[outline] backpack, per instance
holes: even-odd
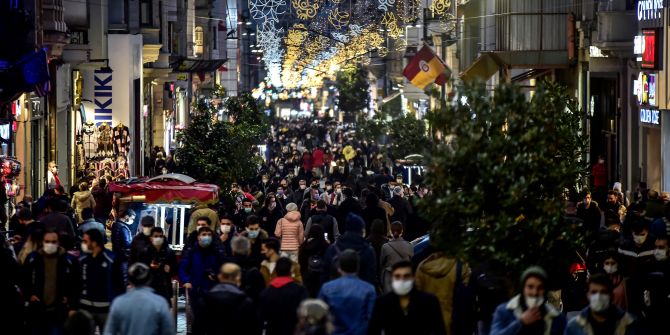
[[[315,254],[315,255],[310,256],[307,261],[307,272],[311,274],[320,274],[323,272],[324,268],[324,263],[323,256],[319,254]]]

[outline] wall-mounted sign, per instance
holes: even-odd
[[[633,81],[633,94],[637,96],[638,105],[656,106],[656,74],[652,74],[648,73],[640,72],[638,79]]]
[[[639,0],[637,6],[637,15],[638,21],[643,21],[661,19],[664,5],[663,4],[663,0]]]
[[[94,90],[94,97],[95,111],[94,118],[97,127],[104,122],[111,124],[112,120],[112,73],[111,69],[100,69],[94,71],[94,79],[95,83]]]
[[[643,41],[642,48],[642,53],[641,68],[648,69],[658,69],[658,50],[659,52],[658,43],[658,35],[656,30],[652,29],[642,29],[642,37]]]
[[[642,108],[641,110],[640,108],[640,124],[655,125],[660,125],[660,111],[658,110],[650,109],[646,109]]]

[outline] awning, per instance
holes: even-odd
[[[218,202],[219,186],[211,184],[196,183],[191,177],[175,174],[167,174],[155,177],[151,179],[129,180],[125,182],[114,182],[109,185],[109,191],[120,193],[122,198],[132,198],[142,199],[143,202],[152,204],[163,203],[175,203],[190,204],[194,203],[209,204]]]
[[[176,62],[171,64],[174,72],[185,72],[189,73],[206,72],[212,72],[218,70],[228,59],[206,60],[182,59]]]
[[[504,66],[505,64],[498,56],[491,52],[482,52],[478,58],[466,69],[459,75],[463,81],[483,80],[487,80]]]

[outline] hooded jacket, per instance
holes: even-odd
[[[94,209],[96,205],[96,202],[91,192],[87,190],[83,191],[79,191],[74,193],[71,203],[71,207],[75,210],[77,220],[77,224],[83,222],[81,215],[83,209],[88,208]]]
[[[193,324],[194,334],[258,334],[256,315],[252,300],[241,290],[238,287],[228,283],[220,283],[213,287],[203,298],[203,305],[201,317],[196,316]]]
[[[337,263],[336,259],[341,252],[348,249],[351,249],[357,252],[360,258],[359,278],[373,285],[377,284],[377,259],[374,250],[368,241],[363,238],[360,233],[349,231],[343,234],[334,244],[329,246],[323,259],[325,270],[322,275],[322,283],[330,280],[335,271]]]
[[[456,274],[457,262],[454,258],[450,258],[441,253],[434,253],[420,263],[416,271],[415,283],[418,289],[435,295],[439,300],[445,327],[448,334],[451,334],[454,294],[454,290],[456,282]],[[461,279],[464,285],[467,285],[470,277],[470,268],[466,265],[462,265]]]
[[[280,249],[283,251],[297,251],[304,240],[304,227],[301,221],[301,214],[297,211],[290,211],[283,218],[278,221],[275,231],[275,236],[281,239],[281,244]]]
[[[260,294],[259,307],[259,311],[261,322],[265,329],[265,334],[270,335],[294,335],[295,325],[298,323],[296,311],[301,302],[308,297],[306,289],[302,286],[298,284],[290,277],[277,277],[271,281],[269,286]]]

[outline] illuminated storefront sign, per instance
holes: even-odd
[[[652,106],[656,106],[656,74],[652,74],[648,73],[640,72],[638,79],[633,82],[633,92],[637,97],[638,104]]]
[[[654,20],[662,18],[662,11],[664,6],[663,4],[663,0],[639,0],[637,6],[637,15],[638,21]]]
[[[658,69],[658,39],[658,35],[656,30],[650,29],[646,29],[642,30],[643,44],[642,49],[642,53],[641,68],[648,69]]]
[[[644,109],[640,109],[640,123],[644,124],[653,125],[660,125],[660,110],[646,109],[642,108]]]

